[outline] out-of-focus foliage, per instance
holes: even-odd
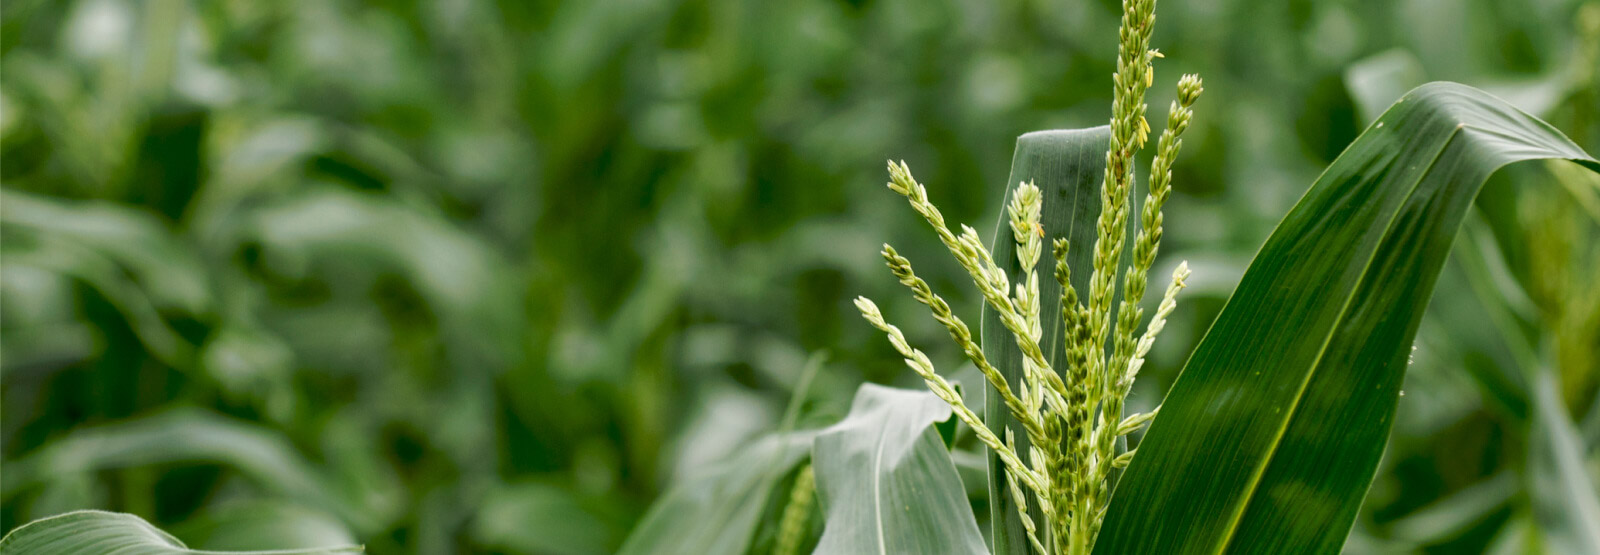
[[[913,215],[882,189],[884,158],[907,159],[950,219],[987,230],[997,214],[1015,136],[1031,130],[1101,125],[1107,119],[1118,7],[1110,0],[1019,2],[636,0],[618,2],[11,0],[0,6],[0,438],[4,461],[1,530],[72,509],[96,508],[136,513],[198,549],[259,549],[230,538],[286,539],[260,530],[304,530],[306,546],[357,540],[375,553],[612,553],[662,490],[776,428],[809,355],[832,353],[803,402],[799,430],[840,420],[859,381],[914,382],[887,346],[857,320],[848,298],[899,299],[883,308],[935,362],[954,370],[960,355],[879,265],[878,242],[890,239],[912,260],[943,260]],[[1273,225],[1373,114],[1421,79],[1449,79],[1483,87],[1550,121],[1590,152],[1600,151],[1600,9],[1571,0],[1514,3],[1491,0],[1225,1],[1162,4],[1160,74],[1203,73],[1208,91],[1177,167],[1158,276],[1184,258],[1195,268],[1189,295],[1151,359],[1131,409],[1153,406]],[[1472,249],[1493,248],[1495,271],[1470,272],[1459,245],[1423,327],[1396,430],[1350,548],[1444,551],[1511,546],[1541,515],[1521,499],[1538,413],[1530,384],[1476,386],[1520,373],[1515,348],[1473,339],[1518,336],[1554,361],[1591,468],[1600,434],[1595,241],[1600,190],[1587,176],[1509,171],[1482,194]],[[921,263],[918,270],[965,315],[979,307],[954,264]],[[983,471],[956,457],[969,492],[981,492]],[[1159,114],[1172,87],[1158,82],[1151,103]],[[1502,303],[1510,315],[1501,325],[1484,314]]]
[[[94,510],[81,510],[41,519],[19,527],[0,539],[0,552],[45,555],[69,555],[87,553],[115,553],[125,555],[219,555],[227,553],[259,554],[263,551],[192,551],[180,540],[152,526],[135,515]],[[346,545],[337,547],[270,551],[275,555],[330,555],[338,553],[358,553],[363,551],[360,546]],[[280,545],[292,540],[278,535],[286,533],[292,536],[297,529],[286,527],[277,529],[263,528],[278,536],[270,539]]]

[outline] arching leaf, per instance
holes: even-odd
[[[826,517],[816,554],[983,553],[987,551],[953,462],[934,424],[951,418],[951,408],[930,392],[894,389],[866,383],[858,391],[848,417],[816,436],[813,459],[817,490]]]
[[[1506,164],[1533,159],[1570,159],[1600,171],[1600,165],[1551,126],[1481,91],[1457,84],[1433,83],[1408,93],[1373,124],[1325,171],[1262,247],[1229,301],[1183,370],[1115,493],[1095,550],[1104,554],[1269,553],[1338,553],[1366,493],[1389,434],[1410,347],[1437,277],[1468,207],[1489,175]]]
[[[223,552],[190,550],[179,540],[136,516],[130,514],[88,510],[71,512],[38,520],[17,528],[0,541],[0,553],[22,555],[73,555],[93,553],[116,553],[120,555],[167,555],[247,553],[270,553],[274,555],[308,555],[364,552],[360,546],[349,546],[285,551]]]
[[[668,552],[735,555],[747,552],[764,510],[782,478],[804,460],[816,431],[778,433],[758,440],[728,460],[710,467],[671,489],[657,501],[627,539],[619,553],[626,555]]]

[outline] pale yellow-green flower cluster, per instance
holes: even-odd
[[[1181,262],[1142,335],[1137,331],[1145,313],[1140,306],[1163,233],[1162,209],[1171,192],[1171,171],[1202,88],[1199,77],[1184,75],[1157,146],[1129,263],[1120,261],[1126,239],[1129,192],[1134,185],[1133,159],[1149,138],[1144,94],[1153,81],[1152,61],[1161,55],[1148,47],[1154,20],[1154,0],[1125,0],[1108,151],[1089,291],[1084,300],[1072,285],[1065,238],[1052,240],[1053,276],[1061,287],[1062,338],[1065,355],[1062,367],[1053,366],[1044,352],[1038,267],[1046,238],[1040,221],[1044,194],[1031,183],[1018,184],[1006,209],[1021,271],[1016,283],[995,262],[975,230],[963,225],[954,233],[904,163],[889,162],[889,188],[905,197],[967,273],[1022,355],[1022,376],[1015,387],[988,361],[969,328],[892,247],[885,245],[882,254],[893,274],[927,307],[995,391],[1030,442],[1027,453],[1019,453],[1012,428],[1005,428],[1003,440],[963,403],[955,388],[939,375],[925,353],[910,346],[900,329],[886,321],[875,303],[861,296],[855,302],[867,321],[885,333],[906,362],[1000,460],[1031,546],[1039,553],[1089,553],[1109,499],[1111,471],[1127,466],[1137,450],[1116,453],[1116,438],[1135,432],[1154,418],[1156,411],[1124,417],[1123,404],[1190,271]],[[1122,299],[1112,317],[1117,272],[1122,271]],[[1036,510],[1046,525],[1042,530],[1029,515]]]
[[[773,555],[796,555],[804,539],[807,522],[810,516],[812,503],[815,496],[815,482],[813,466],[809,463],[802,466],[797,474],[790,492],[790,498],[781,517],[776,545],[772,551]]]

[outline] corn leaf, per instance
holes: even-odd
[[[987,551],[954,465],[935,424],[951,419],[952,410],[930,392],[894,389],[865,383],[858,391],[848,417],[816,436],[813,458],[818,495],[825,515],[823,533],[815,553],[981,553]]]
[[[341,279],[373,278],[387,271],[402,274],[444,322],[443,329],[452,330],[446,338],[469,360],[481,360],[483,365],[494,366],[509,358],[517,339],[504,331],[520,326],[516,312],[504,300],[517,298],[506,261],[491,249],[473,242],[471,235],[424,210],[379,197],[329,189],[309,192],[255,211],[238,232],[259,244],[272,269],[295,281],[320,272],[339,275]]]
[[[1600,553],[1600,491],[1586,469],[1585,446],[1570,418],[1557,385],[1557,376],[1552,372],[1542,372],[1534,388],[1535,412],[1530,424],[1529,441],[1529,460],[1526,476],[1533,513],[1547,547],[1553,553]]]
[[[744,554],[748,551],[761,517],[781,479],[803,461],[817,432],[808,431],[775,434],[759,440],[725,462],[712,466],[674,487],[655,503],[618,552],[622,555],[656,553]]]
[[[1183,370],[1117,489],[1096,546],[1096,553],[1336,553],[1341,548],[1374,474],[1392,424],[1410,346],[1446,256],[1470,204],[1488,175],[1508,163],[1537,159],[1570,159],[1600,171],[1600,165],[1551,126],[1481,91],[1457,84],[1433,83],[1409,92],[1373,124],[1331,165],[1281,223],[1256,256],[1237,289]]]
[[[1106,151],[1110,141],[1109,126],[1078,130],[1057,130],[1028,133],[1018,138],[1007,188],[1007,196],[1001,206],[1010,202],[1009,195],[1018,183],[1032,181],[1044,193],[1041,220],[1047,238],[1064,237],[1070,241],[1069,262],[1074,287],[1081,292],[1088,292],[1100,197]],[[989,500],[994,553],[1023,554],[1031,552],[1024,528],[1009,493],[1002,464],[991,451],[989,455]],[[987,359],[1017,388],[1023,374],[1021,353],[996,314],[986,306],[982,321],[981,344]],[[1056,368],[1061,368],[1065,351],[1059,301],[1060,287],[1051,277],[1050,261],[1040,263],[1041,322],[1045,324],[1041,347]],[[1026,452],[1030,444],[1025,433],[1010,415],[995,389],[986,386],[985,419],[989,426],[1003,436],[1000,423],[1014,430],[1019,451]],[[1015,243],[1005,214],[1001,214],[991,251],[996,263],[1016,280],[1020,270]]]
[[[279,500],[232,500],[208,506],[191,518],[167,528],[173,535],[182,539],[190,548],[207,551],[238,551],[299,549],[360,544],[356,536],[336,515],[301,504]]]
[[[114,424],[84,428],[5,464],[0,498],[9,499],[29,489],[49,484],[53,480],[106,470],[183,462],[215,462],[241,473],[273,495],[334,513],[360,530],[373,530],[384,517],[376,508],[349,501],[286,440],[275,431],[200,410],[176,410]]]
[[[551,555],[571,555],[616,552],[624,531],[616,514],[621,504],[609,504],[600,499],[582,495],[563,485],[531,482],[497,486],[485,499],[473,522],[472,533],[476,543],[499,552],[514,553],[537,553]],[[689,521],[679,520],[671,524],[684,525]],[[687,514],[677,514],[680,519],[692,516]],[[708,548],[694,552],[712,553]]]
[[[281,550],[266,552],[235,552],[195,551],[188,549],[181,541],[134,515],[99,511],[87,510],[67,513],[39,520],[17,528],[0,541],[0,553],[36,555],[72,555],[90,553],[116,553],[124,555],[176,555],[210,553],[271,553],[275,555],[310,555],[330,553],[359,553],[364,550],[358,546],[351,546],[285,551]]]
[[[25,192],[0,190],[0,228],[3,232],[0,249],[8,266],[32,268],[78,280],[101,294],[127,319],[128,325],[153,356],[166,363],[183,369],[193,356],[193,346],[163,318],[163,314],[180,314],[191,317],[203,317],[215,308],[204,269],[190,246],[166,228],[156,215],[106,203],[92,202],[67,203]]]

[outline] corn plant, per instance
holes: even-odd
[[[1145,298],[1163,234],[1163,208],[1172,190],[1172,171],[1203,86],[1197,76],[1182,77],[1140,198],[1133,161],[1155,132],[1146,120],[1145,91],[1155,85],[1154,0],[1124,0],[1109,126],[1028,134],[1019,138],[996,232],[987,244],[975,228],[949,225],[904,162],[889,164],[889,187],[925,219],[985,299],[978,330],[968,326],[895,249],[885,245],[881,254],[892,272],[951,336],[981,377],[965,391],[864,297],[856,304],[871,325],[884,333],[929,391],[862,385],[844,419],[823,429],[794,429],[796,402],[781,429],[684,481],[660,499],[621,549],[622,553],[1336,553],[1342,548],[1384,449],[1417,327],[1447,253],[1482,182],[1503,165],[1528,159],[1566,159],[1595,171],[1600,164],[1544,122],[1474,88],[1436,83],[1415,89],[1384,113],[1320,176],[1260,250],[1234,294],[1157,410],[1125,415],[1128,393],[1186,282],[1187,266],[1180,263],[1148,316]],[[118,468],[188,460],[221,461],[282,495],[331,512],[367,538],[428,536],[396,523],[401,512],[431,529],[461,525],[424,507],[354,503],[293,451],[219,417],[173,413],[86,432],[6,464],[8,500],[51,474],[72,477]],[[1530,495],[1546,547],[1559,553],[1600,553],[1600,509],[1581,439],[1565,409],[1559,382],[1532,354],[1515,380],[1530,407]],[[196,553],[165,532],[132,515],[80,510],[20,526],[0,541],[0,553]],[[371,252],[409,264],[403,237],[388,228],[411,212],[395,207],[352,212],[387,241],[351,241],[305,233],[279,234],[332,249]],[[989,524],[981,527],[950,450],[964,428],[985,447]],[[7,224],[40,229],[41,245],[64,237],[61,213],[29,194],[6,192]],[[642,343],[635,313],[663,321],[651,299],[677,295],[673,256],[657,256],[665,295],[645,286],[641,310],[623,311],[611,356]],[[153,355],[176,368],[195,364],[177,333],[140,333]],[[274,215],[363,206],[346,192],[298,200]],[[505,331],[491,311],[471,303],[442,317]],[[514,528],[524,523],[489,502],[479,529]],[[449,265],[462,275],[494,276],[498,264]],[[435,496],[500,488],[489,479]],[[557,100],[576,100],[593,90],[568,87]],[[6,264],[55,262],[42,254],[32,260],[11,254]],[[104,168],[86,163],[87,182],[102,181]],[[158,314],[133,305],[153,326],[166,329]],[[471,465],[460,473],[480,480],[493,471]],[[586,149],[573,149],[574,168],[587,168]],[[350,553],[359,546],[293,552]],[[130,447],[160,445],[158,458]],[[120,274],[86,276],[119,285]],[[422,295],[454,299],[449,288]],[[1148,428],[1130,449],[1126,436]]]
[[[1117,440],[1144,427],[1157,411],[1123,416],[1124,400],[1188,277],[1188,265],[1180,263],[1143,334],[1136,332],[1144,312],[1140,306],[1163,232],[1162,208],[1171,191],[1171,170],[1202,89],[1200,78],[1186,74],[1180,81],[1150,172],[1131,263],[1124,269],[1120,263],[1128,230],[1129,197],[1134,185],[1134,158],[1150,136],[1144,96],[1155,77],[1151,62],[1160,54],[1148,47],[1154,20],[1154,1],[1125,1],[1108,148],[1106,152],[1089,287],[1082,299],[1072,280],[1068,254],[1074,243],[1065,236],[1052,239],[1057,308],[1050,323],[1066,356],[1053,358],[1042,347],[1044,324],[1038,266],[1047,232],[1041,222],[1044,195],[1034,182],[1018,183],[1008,204],[1009,234],[1015,245],[1003,270],[972,227],[963,226],[959,235],[952,232],[904,163],[890,163],[891,190],[906,197],[972,279],[1001,326],[1011,334],[1021,357],[1021,380],[1016,385],[989,361],[966,325],[914,272],[910,262],[886,244],[882,254],[892,272],[947,330],[996,393],[1015,426],[997,433],[969,408],[923,353],[909,345],[899,329],[885,320],[875,303],[862,296],[855,303],[869,324],[887,333],[892,344],[935,395],[947,402],[999,461],[1000,510],[1014,509],[1032,552],[1087,554],[1102,523],[1113,471],[1127,466],[1137,451],[1117,452]],[[1122,297],[1113,310],[1118,271],[1122,270]],[[1014,429],[1020,428],[1028,443],[1019,445]],[[1013,288],[1008,274],[1014,269],[1020,277]],[[1041,517],[1036,525],[1029,506]]]
[[[816,552],[1177,553],[1338,553],[1370,484],[1389,431],[1416,328],[1465,211],[1488,176],[1504,165],[1524,160],[1565,158],[1597,171],[1600,164],[1547,124],[1479,90],[1448,83],[1427,84],[1408,93],[1373,123],[1320,177],[1269,238],[1157,410],[1125,416],[1124,400],[1189,273],[1180,263],[1148,322],[1141,305],[1163,232],[1162,207],[1171,189],[1171,170],[1202,87],[1197,76],[1183,76],[1154,157],[1137,223],[1129,223],[1133,155],[1148,141],[1144,99],[1159,54],[1149,48],[1154,1],[1125,0],[1111,122],[1097,129],[1032,133],[1019,138],[1003,214],[990,249],[970,225],[953,230],[904,163],[889,163],[890,186],[927,222],[985,300],[979,338],[891,245],[880,252],[893,274],[946,330],[985,382],[985,415],[968,407],[959,389],[866,297],[854,301],[865,319],[887,338],[929,390],[925,397],[864,385],[845,421],[813,436],[812,466],[767,469],[770,480],[796,483],[790,497],[814,483],[824,513]],[[1578,552],[1600,551],[1595,489],[1582,467],[1581,445],[1547,376],[1528,376],[1540,386],[1540,442],[1550,471],[1577,485],[1559,496],[1548,543]],[[989,453],[990,538],[987,546],[969,512],[938,427],[952,417],[970,428]],[[683,518],[654,511],[641,528],[647,533],[673,526],[692,528]],[[1138,446],[1124,450],[1122,437],[1149,425]],[[1048,239],[1053,257],[1043,280],[1038,266]]]

